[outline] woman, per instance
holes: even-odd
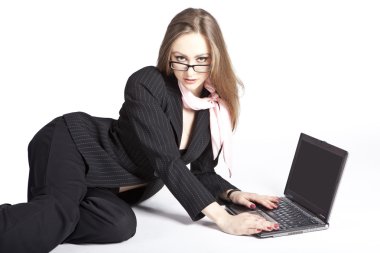
[[[236,126],[238,110],[237,79],[233,72],[220,29],[215,19],[205,10],[189,8],[176,15],[169,25],[160,49],[157,67],[146,67],[132,74],[125,87],[125,101],[120,110],[120,119],[94,117],[82,112],[69,113],[56,118],[43,127],[32,139],[28,147],[30,171],[28,189],[28,202],[14,205],[5,204],[0,206],[0,252],[48,252],[61,243],[111,243],[124,241],[132,237],[136,230],[136,218],[130,206],[141,202],[157,193],[165,184],[194,221],[207,215],[224,232],[236,235],[246,235],[258,233],[264,230],[278,229],[278,225],[251,214],[230,215],[217,203],[223,200],[253,208],[257,202],[271,209],[277,207],[279,198],[243,192],[215,173],[214,169],[222,152],[226,164],[231,165],[229,139],[232,129]],[[190,170],[185,166],[191,164]]]

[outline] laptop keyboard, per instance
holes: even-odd
[[[298,209],[281,198],[279,204],[278,208],[273,210],[267,209],[264,207],[265,212],[278,222],[280,226],[280,230],[298,227],[314,225],[319,224],[319,222],[312,218],[307,216]]]

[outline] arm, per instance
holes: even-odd
[[[203,217],[205,214],[215,221],[220,228],[227,233],[242,234],[242,230],[236,230],[236,227],[240,228],[248,222],[244,222],[246,214],[234,216],[230,215],[220,206],[216,203],[214,198],[197,178],[188,170],[186,166],[180,158],[178,147],[174,139],[174,134],[171,128],[170,122],[165,114],[165,86],[164,81],[160,73],[154,67],[148,67],[137,72],[130,77],[127,83],[125,91],[125,102],[120,111],[120,116],[118,122],[118,134],[124,148],[133,161],[140,169],[149,171],[162,179],[165,184],[174,196],[181,204],[185,209],[193,220],[197,220]],[[244,232],[254,233],[258,230],[252,230],[251,227],[265,226],[265,219],[258,225],[258,219],[250,214],[251,219],[248,219],[250,230],[244,230]]]
[[[243,205],[249,208],[255,208],[254,202],[259,203],[270,209],[276,208],[279,200],[277,197],[261,195],[258,194],[239,191],[235,191],[227,198],[228,192],[234,189],[238,189],[237,187],[231,184],[215,172],[215,167],[217,166],[218,162],[219,155],[214,161],[213,157],[212,146],[211,147],[211,140],[208,145],[202,153],[196,160],[191,163],[191,171],[216,199],[219,204],[223,204],[223,201],[231,201],[236,204]]]
[[[278,224],[271,223],[259,216],[248,213],[244,213],[234,216],[230,215],[225,209],[216,202],[213,202],[201,211],[210,219],[224,232],[235,235],[246,235],[259,233],[263,230],[269,231],[273,229],[278,229]],[[235,197],[243,193],[239,191],[234,191],[227,199],[227,193],[233,189],[238,189],[236,187],[224,179],[215,172],[215,167],[217,166],[219,155],[214,161],[212,151],[211,140],[206,148],[198,158],[191,163],[191,171],[210,192],[217,200],[234,201],[232,202],[242,204],[241,197]],[[250,201],[246,200],[245,205]],[[236,199],[241,202],[235,202]],[[218,201],[219,203],[223,204],[222,202]]]
[[[217,167],[219,155],[214,161],[212,151],[211,140],[208,145],[204,151],[199,158],[192,162],[190,166],[191,167],[191,171],[199,180],[209,191],[217,200],[221,204],[223,203],[219,200],[227,200],[226,195],[227,191],[233,189],[239,189],[227,181],[215,172],[216,165]]]
[[[120,111],[120,116],[118,122],[118,134],[125,150],[139,169],[144,170],[144,174],[153,173],[161,179],[175,197],[185,209],[193,220],[198,220],[204,216],[201,210],[216,200],[201,183],[188,169],[180,158],[179,151],[169,119],[165,112],[165,108],[167,107],[165,82],[159,71],[153,67],[147,67],[133,74],[128,80],[125,90],[125,101]]]

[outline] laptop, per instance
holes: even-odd
[[[278,208],[270,210],[260,205],[256,205],[256,208],[252,210],[240,205],[236,205],[232,203],[225,203],[227,211],[234,215],[244,212],[248,212],[262,216],[266,219],[273,222],[277,222],[280,226],[279,230],[268,231],[264,231],[253,236],[261,238],[275,237],[302,233],[327,229],[329,226],[329,218],[334,200],[338,187],[348,154],[347,151],[305,134],[301,133],[299,139],[284,192],[284,197],[280,197],[280,202]]]

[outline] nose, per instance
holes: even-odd
[[[194,67],[189,67],[187,71],[187,73],[190,77],[191,75],[196,73],[193,68]]]

